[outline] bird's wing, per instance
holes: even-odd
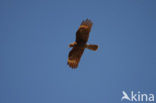
[[[91,20],[87,19],[85,21],[84,19],[81,23],[80,27],[83,26],[81,27],[86,26],[87,26],[90,33],[91,28],[93,24]]]
[[[68,56],[68,60],[67,64],[72,68],[77,68],[80,60],[85,48],[78,46],[74,46],[76,47],[73,47],[71,51],[70,51]]]
[[[89,33],[91,29],[93,22],[92,24],[91,20],[87,19],[84,21],[83,20],[79,28],[76,33],[76,42],[79,43],[84,43],[84,44],[88,41],[89,35]]]

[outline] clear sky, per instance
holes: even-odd
[[[61,0],[63,1],[55,0],[0,0],[0,77],[0,103],[120,103],[123,90],[127,92],[134,91],[141,91],[141,93],[153,93],[156,95],[156,0],[74,0]],[[82,20],[87,18],[91,19],[93,22],[93,26],[90,34],[89,43],[99,44],[99,48],[96,52],[88,50],[85,50],[77,70],[73,70],[67,66],[67,59],[70,49],[67,45],[75,40],[75,34]]]

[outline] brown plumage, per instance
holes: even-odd
[[[89,36],[90,31],[93,23],[92,24],[91,20],[87,19],[84,21],[83,20],[79,28],[76,33],[76,41],[73,43],[69,45],[69,47],[73,47],[71,51],[70,51],[68,56],[68,60],[67,64],[72,68],[77,68],[82,55],[85,49],[86,48],[91,50],[96,51],[98,47],[97,45],[90,45],[92,44],[88,45],[87,43]]]

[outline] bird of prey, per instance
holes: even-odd
[[[93,24],[91,20],[88,19],[84,20],[81,22],[81,24],[76,33],[76,41],[70,44],[69,43],[69,47],[72,47],[72,50],[69,52],[67,64],[70,65],[68,66],[74,69],[77,68],[82,55],[85,49],[85,48],[95,51],[98,49],[98,45],[91,44],[87,44],[88,38],[89,38],[89,34],[91,30],[92,24]]]

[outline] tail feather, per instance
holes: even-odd
[[[98,45],[91,44],[89,44],[85,46],[87,47],[85,48],[95,51],[98,49]]]

